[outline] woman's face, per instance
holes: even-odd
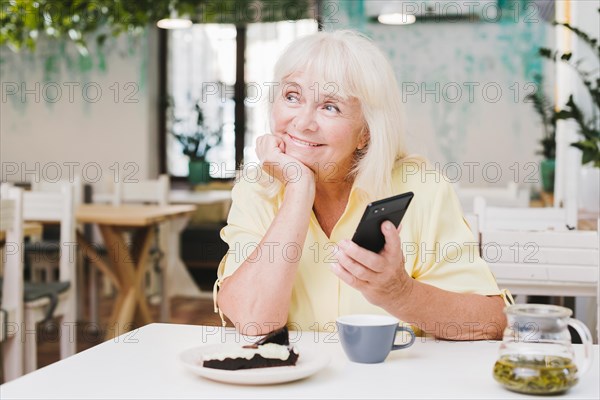
[[[317,173],[317,180],[332,179],[344,179],[351,168],[355,151],[364,147],[368,138],[363,132],[364,123],[359,102],[355,99],[343,100],[335,96],[335,84],[322,84],[314,82],[302,72],[296,72],[282,82],[280,95],[276,96],[272,110],[272,133],[282,138],[285,144],[285,153],[297,159]]]

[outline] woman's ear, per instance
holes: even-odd
[[[364,127],[359,138],[358,147],[357,145],[357,150],[363,150],[368,144],[370,140],[370,133],[367,127]]]

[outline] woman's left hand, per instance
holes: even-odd
[[[396,229],[391,222],[387,221],[382,224],[381,228],[385,238],[385,245],[382,251],[378,254],[363,248],[349,240],[344,240],[338,243],[339,248],[336,257],[339,263],[330,265],[332,270],[343,282],[360,291],[369,302],[385,309],[392,309],[396,307],[395,303],[411,294],[413,280],[405,270],[405,261],[399,236],[400,228]]]

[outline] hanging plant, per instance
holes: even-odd
[[[6,45],[16,52],[24,48],[34,51],[38,42],[42,37],[52,39],[63,40],[74,43],[82,54],[86,52],[90,35],[94,34],[98,44],[102,45],[109,35],[117,36],[124,32],[135,33],[140,33],[148,23],[168,12],[168,1],[135,0],[95,0],[91,1],[71,0],[13,0],[2,1],[0,12],[0,45]],[[109,33],[97,33],[101,31]]]
[[[90,36],[94,34],[96,42],[101,46],[109,35],[117,36],[123,33],[140,33],[149,25],[174,13],[180,16],[186,16],[194,22],[207,23],[229,23],[242,24],[250,22],[268,22],[316,17],[314,5],[316,0],[287,1],[283,0],[227,0],[223,1],[211,0],[1,0],[0,5],[0,45],[6,45],[16,52],[24,49],[35,50],[37,42],[43,37],[73,42],[82,53],[86,53]]]

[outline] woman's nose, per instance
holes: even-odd
[[[301,133],[306,131],[313,132],[317,130],[317,123],[315,118],[316,116],[314,109],[311,107],[303,107],[296,116],[293,121],[293,125],[296,130]]]

